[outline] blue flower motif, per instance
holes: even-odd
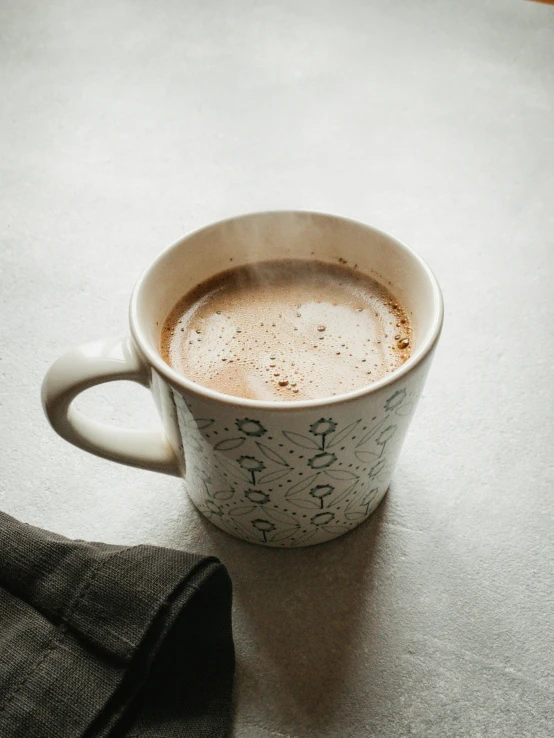
[[[405,388],[397,391],[389,397],[384,406],[386,411],[394,410],[400,406],[406,397],[407,393]]]
[[[321,526],[329,524],[335,517],[334,513],[330,512],[325,512],[323,513],[319,513],[315,515],[311,518],[311,523],[317,526]]]
[[[324,485],[320,484],[321,485],[317,485],[310,490],[309,494],[320,501],[321,508],[323,508],[323,502],[324,498],[330,495],[334,490],[334,486],[328,484]]]
[[[267,520],[263,519],[256,519],[251,521],[253,526],[258,530],[265,532],[270,532],[275,530],[276,528],[275,524]]]
[[[276,530],[276,525],[273,523],[265,519],[256,519],[251,521],[252,525],[259,531],[262,533],[263,539],[265,543],[267,540],[267,534],[272,532]]]
[[[245,495],[252,503],[263,505],[270,501],[270,496],[266,493],[261,490],[253,489],[249,489],[245,491]]]
[[[238,457],[238,464],[244,469],[250,472],[259,472],[265,469],[265,465],[262,461],[258,460],[254,457],[250,456],[243,456]]]
[[[309,431],[312,435],[320,436],[320,446],[321,450],[325,450],[326,436],[331,433],[334,433],[337,427],[337,423],[330,418],[321,418],[310,426]]]
[[[337,457],[334,453],[325,452],[318,454],[308,460],[308,464],[311,468],[316,470],[326,468],[330,466],[337,460]]]
[[[260,437],[267,433],[267,431],[259,421],[246,418],[241,419],[237,419],[235,423],[239,431],[243,433],[248,436],[255,437]]]
[[[335,431],[338,424],[330,418],[326,419],[322,418],[310,425],[309,432],[315,435],[326,435]]]
[[[263,461],[258,460],[254,457],[244,455],[239,457],[237,461],[240,466],[245,470],[251,474],[251,480],[252,484],[256,484],[255,474],[263,471],[266,467]]]

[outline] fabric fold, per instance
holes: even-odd
[[[128,547],[71,540],[21,523],[0,512],[0,736],[12,738],[63,738],[117,736],[121,738],[172,738],[178,736],[217,738],[227,735],[230,722],[234,659],[231,624],[231,583],[224,566],[215,558],[147,545]]]

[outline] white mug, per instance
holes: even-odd
[[[246,541],[274,547],[296,547],[316,544],[333,539],[359,525],[373,512],[387,491],[399,452],[418,399],[442,328],[443,308],[440,286],[427,265],[410,248],[375,228],[333,215],[295,211],[250,214],[216,223],[186,236],[158,256],[137,282],[130,303],[130,337],[100,341],[80,346],[57,360],[47,372],[42,391],[44,410],[54,429],[66,440],[94,454],[125,464],[184,477],[187,492],[198,510],[222,530]],[[290,258],[313,259],[330,263],[345,262],[385,284],[407,310],[413,329],[411,357],[391,374],[357,390],[327,398],[299,401],[261,401],[230,396],[204,387],[177,373],[161,357],[159,347],[162,323],[175,303],[194,286],[227,268],[264,260]],[[164,431],[135,431],[111,427],[90,419],[74,407],[73,399],[88,387],[115,380],[133,380],[151,389]]]

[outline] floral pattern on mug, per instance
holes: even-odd
[[[387,393],[379,408],[368,405],[374,411],[370,417],[359,417],[343,422],[343,413],[317,415],[302,427],[286,425],[287,415],[279,416],[279,423],[270,417],[270,413],[231,417],[232,405],[226,423],[206,417],[175,391],[174,396],[187,466],[187,491],[198,509],[220,528],[247,541],[273,546],[304,546],[329,540],[354,528],[371,514],[386,492],[399,448],[419,393],[407,387]],[[188,456],[196,459],[198,463],[190,463]]]

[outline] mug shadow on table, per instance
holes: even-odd
[[[239,704],[243,693],[250,699],[262,698],[265,716],[294,721],[300,727],[309,724],[311,730],[322,728],[332,720],[345,696],[343,687],[351,676],[349,669],[353,656],[364,646],[361,633],[364,620],[366,629],[373,589],[378,560],[378,540],[382,533],[387,505],[388,494],[370,519],[348,534],[328,543],[299,549],[272,549],[241,542],[220,532],[207,522],[203,523],[205,533],[211,542],[210,549],[227,567],[233,581],[234,595],[234,626],[237,651],[237,689]]]

